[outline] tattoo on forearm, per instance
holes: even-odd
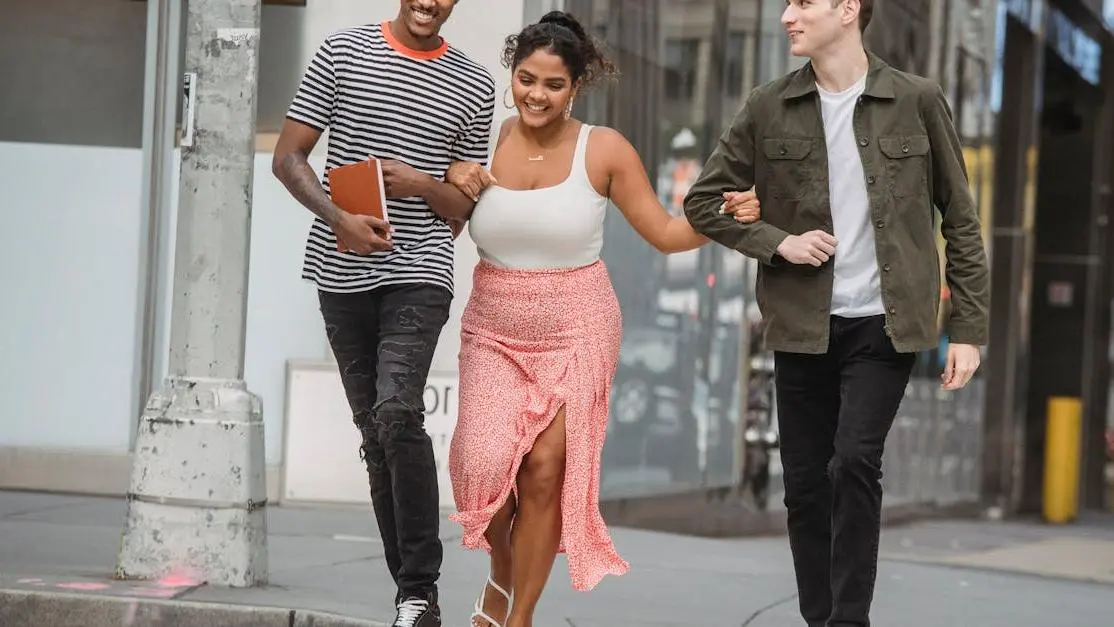
[[[291,194],[304,206],[328,224],[333,225],[339,216],[339,211],[323,188],[317,175],[307,161],[305,156],[298,152],[291,152],[282,159],[279,170],[279,178]]]

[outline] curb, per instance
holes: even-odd
[[[388,627],[386,624],[309,610],[185,601],[123,597],[108,597],[69,593],[0,589],[0,625],[7,627],[37,627],[44,624],[53,627],[345,627]]]

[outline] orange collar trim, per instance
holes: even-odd
[[[442,37],[441,44],[438,48],[431,50],[415,50],[408,47],[396,38],[390,27],[392,22],[388,21],[383,21],[381,25],[382,34],[387,43],[395,50],[401,54],[408,57],[419,60],[434,60],[439,58],[445,54],[449,46],[447,41]]]

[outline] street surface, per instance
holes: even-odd
[[[306,609],[385,623],[393,619],[393,587],[387,575],[370,513],[347,507],[276,507],[269,510],[271,586],[259,589],[237,590],[192,585],[184,580],[153,583],[112,581],[111,576],[125,513],[122,499],[0,492],[0,616],[3,611],[3,590],[33,594],[47,602],[53,594],[235,604],[263,608]],[[873,622],[880,627],[1108,627],[1114,623],[1114,517],[1097,513],[1071,526],[1054,528],[1034,523],[995,523],[979,521],[933,521],[885,530]],[[613,528],[617,549],[633,564],[629,576],[605,579],[595,591],[586,595],[570,590],[564,559],[559,558],[536,623],[538,627],[661,627],[702,626],[799,627],[788,549],[784,538],[708,539]],[[443,523],[446,553],[441,593],[445,627],[467,627],[470,607],[486,574],[486,556],[459,548],[457,526],[446,519]],[[23,627],[9,616],[3,627]]]

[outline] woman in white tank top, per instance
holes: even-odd
[[[476,164],[453,164],[446,179],[478,200],[468,227],[481,255],[462,322],[458,419],[450,449],[449,468],[465,547],[490,551],[491,570],[472,617],[474,626],[528,627],[557,553],[566,552],[573,588],[589,591],[606,575],[624,575],[629,565],[617,555],[599,511],[599,462],[607,424],[609,392],[618,357],[621,329],[619,305],[600,257],[605,213],[611,199],[642,238],[665,254],[693,249],[707,242],[682,217],[671,217],[661,206],[635,150],[621,134],[609,128],[587,126],[569,116],[576,92],[613,69],[572,15],[554,11],[507,41],[503,61],[513,70],[511,94],[520,115],[502,124],[490,175]],[[725,211],[746,222],[757,218],[757,202],[750,193],[728,195]]]

